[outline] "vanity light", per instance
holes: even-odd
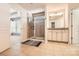
[[[60,16],[64,14],[61,12],[59,13],[53,13],[48,16],[53,16],[51,17],[55,16],[59,16],[58,15]]]
[[[62,16],[64,14],[61,12],[59,13],[57,13],[57,15]]]
[[[49,14],[49,18],[50,20],[54,20],[63,16],[64,14],[64,12],[54,12]]]
[[[57,14],[52,13],[54,14],[50,14],[49,16],[55,16]]]

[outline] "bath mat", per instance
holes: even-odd
[[[21,43],[24,44],[32,46],[39,47],[39,45],[43,42],[39,41],[32,40],[28,40],[24,42]]]

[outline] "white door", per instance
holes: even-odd
[[[76,9],[72,10],[72,26],[73,24],[72,31],[73,32],[72,35],[73,39],[72,40],[72,44],[79,44],[79,9]]]

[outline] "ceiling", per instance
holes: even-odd
[[[31,10],[40,8],[45,9],[46,7],[46,5],[59,6],[61,6],[67,3],[17,3],[13,4],[10,4],[14,6],[15,4],[15,7],[19,7],[17,8],[21,7],[28,10]]]
[[[30,9],[28,10],[32,9],[41,8],[45,8],[45,5],[47,4],[43,3],[19,3],[19,5],[26,9]]]

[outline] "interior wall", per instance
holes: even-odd
[[[69,5],[68,3],[69,9],[72,9],[79,8],[79,3],[70,3]]]
[[[10,8],[8,4],[4,3],[6,4],[3,3],[1,4],[0,5],[0,52],[1,52],[9,48],[10,48],[10,26],[9,13]]]

